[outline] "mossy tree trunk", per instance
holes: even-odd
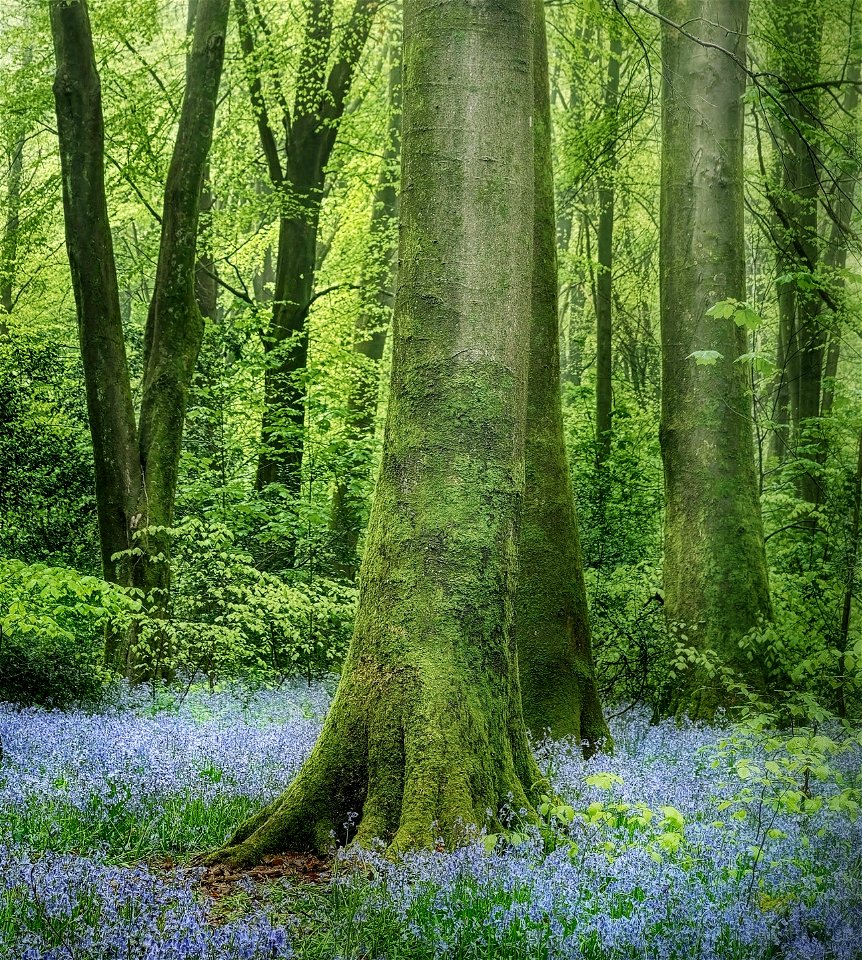
[[[330,524],[340,572],[353,580],[357,563],[357,547],[365,510],[365,498],[353,489],[351,481],[357,477],[366,479],[371,471],[373,437],[378,405],[381,363],[394,302],[397,267],[397,229],[399,198],[399,171],[401,130],[402,40],[400,26],[392,30],[388,45],[389,67],[388,87],[389,115],[387,138],[374,197],[370,228],[370,239],[361,291],[361,307],[355,322],[353,350],[356,361],[350,385],[347,406],[347,431],[352,451],[350,474],[339,479],[333,495]]]
[[[165,608],[170,582],[170,543],[165,529],[171,525],[188,390],[203,336],[203,320],[195,299],[196,249],[202,185],[211,141],[223,62],[229,0],[198,0],[184,96],[173,155],[166,181],[158,266],[144,338],[144,375],[140,415],[136,429],[104,183],[104,122],[89,17],[85,0],[51,0],[50,11],[57,66],[54,88],[61,160],[67,245],[74,287],[96,473],[96,492],[104,575],[108,579],[140,588],[156,613]],[[106,644],[106,661],[122,669],[135,681],[160,673],[164,650],[143,648],[137,635],[124,644],[113,634]],[[143,549],[133,562],[115,560],[113,555],[135,546]]]
[[[514,808],[529,807],[529,792],[538,775],[522,719],[514,629],[518,531],[524,485],[524,433],[532,283],[533,167],[532,0],[406,0],[404,11],[404,94],[400,266],[393,336],[393,369],[382,465],[372,508],[355,631],[339,687],[313,752],[283,796],[237,831],[228,847],[210,856],[209,861],[248,865],[270,852],[296,848],[326,848],[351,811],[358,811],[357,840],[385,839],[393,850],[432,844],[439,835],[449,843],[511,799]]]
[[[132,547],[132,530],[141,482],[134,408],[125,346],[114,255],[104,182],[104,133],[100,81],[96,64],[86,0],[70,3],[52,0],[49,8],[56,61],[54,87],[62,178],[66,244],[77,311],[79,339],[85,379],[88,415],[94,458],[97,509],[103,574],[107,581],[130,585],[129,561],[115,561],[113,556]],[[113,660],[113,639],[107,657]]]
[[[525,493],[519,549],[520,574],[516,610],[518,658],[524,720],[535,737],[549,730],[553,737],[571,736],[584,743],[586,752],[591,752],[601,740],[608,740],[608,731],[602,715],[592,660],[590,630],[574,500],[564,443],[560,389],[558,294],[550,113],[544,9],[541,0],[536,0],[535,50],[534,57],[535,105],[533,119],[535,146],[535,216],[533,234],[532,312],[525,454]]]
[[[746,74],[723,50],[702,45],[665,22],[662,29],[661,271],[660,280],[663,363],[661,437],[666,493],[664,581],[668,617],[687,626],[689,642],[757,684],[761,681],[758,665],[748,661],[739,648],[738,638],[771,612],[754,455],[751,406],[744,366],[733,361],[746,351],[745,332],[728,319],[710,318],[705,312],[717,301],[745,298],[743,214],[743,99]],[[707,42],[729,50],[744,64],[748,4],[739,0],[660,0],[660,14]],[[706,718],[724,701],[721,686],[704,670],[694,669],[679,689],[679,706]],[[692,353],[715,350],[720,356],[711,364],[697,364]]]

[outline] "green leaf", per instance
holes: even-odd
[[[694,359],[696,364],[700,366],[707,366],[714,365],[719,359],[723,359],[723,354],[717,351],[711,350],[705,350],[701,351],[696,351],[687,356],[686,359]]]
[[[714,318],[723,319],[728,319],[733,317],[739,306],[738,301],[732,300],[724,300],[716,303],[706,311],[706,315]]]
[[[748,306],[744,306],[733,313],[734,322],[738,327],[743,327],[749,330],[755,330],[763,323],[762,318]]]

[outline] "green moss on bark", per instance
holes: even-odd
[[[393,335],[393,370],[382,464],[368,532],[355,631],[339,688],[313,753],[280,800],[238,833],[211,861],[248,864],[270,852],[294,848],[325,848],[353,810],[359,814],[357,840],[384,839],[393,851],[433,843],[438,836],[455,843],[470,826],[486,823],[504,803],[529,809],[529,793],[540,775],[529,750],[521,710],[514,628],[518,533],[524,485],[523,452],[532,274],[533,168],[531,117],[533,0],[475,4],[466,0],[406,0],[405,11],[403,182],[399,286]]]
[[[663,27],[663,63],[661,295],[663,366],[661,437],[666,493],[664,581],[668,617],[686,626],[689,642],[760,686],[760,664],[748,661],[739,648],[739,638],[771,612],[753,444],[751,405],[744,366],[733,361],[746,351],[746,334],[730,320],[708,317],[706,311],[718,301],[745,298],[743,215],[743,101],[745,74],[724,51],[699,44],[672,27]],[[660,0],[661,13],[675,23],[685,19],[699,38],[730,50],[744,63],[748,3],[737,0]],[[697,669],[677,689],[677,707],[708,718],[727,700],[721,684]],[[714,365],[697,365],[690,355],[701,350],[715,350],[722,356]]]
[[[553,737],[571,736],[584,742],[588,753],[602,740],[609,744],[609,734],[601,712],[592,659],[589,622],[574,501],[564,444],[560,392],[556,248],[549,95],[543,6],[536,2],[534,141],[535,145],[535,193],[534,260],[526,445],[525,449],[526,489],[519,546],[520,574],[517,604],[518,656],[524,715],[528,728],[538,737],[548,729]]]

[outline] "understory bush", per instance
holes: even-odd
[[[130,611],[129,599],[115,587],[96,577],[84,576],[70,569],[0,559],[0,700],[25,705],[63,707],[75,702],[97,703],[111,677],[103,666],[105,628],[108,623],[127,618]]]

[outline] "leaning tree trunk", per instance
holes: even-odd
[[[198,306],[196,291],[197,243],[202,191],[212,137],[224,56],[229,0],[199,0],[194,21],[194,33],[187,69],[187,80],[172,160],[167,175],[156,278],[145,331],[143,388],[138,433],[141,468],[144,480],[137,507],[144,551],[133,571],[133,582],[143,590],[154,613],[166,608],[170,584],[170,538],[166,530],[173,524],[173,509],[188,394],[204,333],[204,321]],[[139,660],[133,647],[131,673],[147,676],[152,668],[151,657]],[[166,651],[157,651],[157,661]]]
[[[771,612],[753,445],[751,406],[744,367],[733,361],[746,351],[746,334],[729,319],[711,318],[705,313],[716,301],[745,299],[743,215],[743,102],[745,74],[736,61],[744,62],[748,3],[740,0],[660,0],[660,14],[676,23],[685,22],[698,39],[732,51],[735,61],[723,49],[702,45],[666,23],[662,29],[663,83],[661,191],[661,306],[663,361],[661,436],[666,492],[664,583],[668,618],[686,625],[689,642],[757,684],[762,680],[758,664],[749,662],[737,644],[741,636]],[[679,691],[679,706],[706,718],[723,702],[723,691],[706,670],[694,668]],[[720,356],[711,364],[697,364],[692,353],[715,350]]]
[[[524,808],[538,772],[528,747],[521,711],[513,621],[519,519],[523,489],[523,454],[531,296],[533,197],[532,93],[532,0],[406,0],[404,18],[404,104],[400,271],[394,329],[392,385],[381,471],[373,505],[354,636],[336,695],[313,753],[280,799],[239,829],[228,847],[209,857],[212,862],[253,863],[269,852],[297,848],[325,848],[350,811],[362,811],[356,836],[362,843],[381,836],[395,849],[430,844],[440,835],[450,842],[505,803]]]
[[[114,556],[132,547],[132,532],[141,482],[134,409],[124,339],[116,271],[104,182],[104,128],[100,89],[86,1],[52,0],[49,8],[56,61],[54,88],[62,178],[66,241],[75,298],[95,470],[96,498],[103,572],[107,581],[130,585],[129,561],[115,561]],[[117,638],[109,635],[107,657],[111,663]]]
[[[564,444],[560,387],[557,271],[550,112],[543,0],[535,0],[535,48],[534,62],[535,106],[533,124],[535,143],[535,216],[533,232],[533,296],[525,453],[525,494],[519,550],[520,574],[516,610],[518,658],[524,718],[528,728],[537,737],[549,730],[552,737],[573,736],[589,752],[609,737],[600,706],[592,659],[589,621],[574,501]]]
[[[373,437],[378,405],[381,363],[394,300],[397,269],[397,226],[399,197],[398,168],[400,156],[402,71],[401,66],[401,29],[393,31],[389,48],[390,65],[388,82],[389,116],[387,139],[374,198],[370,227],[370,241],[361,293],[362,301],[355,325],[353,350],[357,358],[347,404],[347,427],[353,452],[349,474],[353,477],[367,477],[371,469]],[[357,547],[364,511],[364,498],[352,489],[347,477],[339,477],[333,496],[330,526],[338,559],[339,572],[353,580],[356,571]]]
[[[157,276],[145,333],[143,397],[136,431],[104,183],[104,131],[100,90],[86,0],[51,0],[50,11],[57,65],[54,87],[62,170],[66,234],[78,319],[94,455],[101,548],[105,578],[140,588],[155,613],[164,608],[168,589],[170,545],[166,529],[171,523],[187,396],[204,326],[195,298],[196,244],[202,182],[211,140],[223,59],[229,0],[199,0],[183,103],[173,157],[167,178]],[[133,635],[126,644],[111,636],[105,648],[108,665],[122,667],[134,681],[157,673],[162,652]],[[135,546],[143,548],[133,562],[115,560],[113,555]]]

